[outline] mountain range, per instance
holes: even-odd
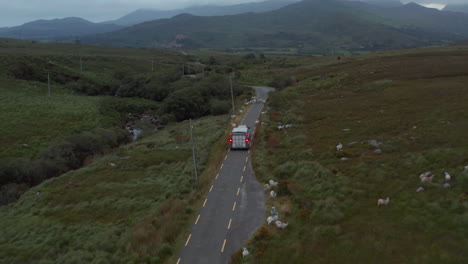
[[[103,33],[117,30],[123,28],[123,26],[112,24],[105,24],[95,23],[76,17],[69,17],[69,18],[46,20],[38,20],[27,23],[20,26],[4,28],[0,28],[0,38],[9,38],[26,39],[42,41],[68,40],[77,38],[78,37],[86,35]]]
[[[162,19],[143,23],[114,32],[87,37],[83,39],[87,44],[110,45],[140,47],[151,47],[229,49],[253,48],[258,49],[295,49],[303,53],[327,53],[341,51],[369,51],[417,47],[431,45],[438,45],[457,40],[468,38],[468,16],[460,13],[444,12],[423,7],[416,4],[399,5],[391,8],[360,2],[332,0],[304,0],[273,11],[261,13],[251,13],[227,16],[202,17],[186,14],[182,14],[169,19]]]
[[[442,10],[445,11],[450,11],[457,12],[468,13],[468,4],[449,4]]]
[[[194,6],[182,9],[168,10],[146,9],[139,9],[124,16],[116,20],[104,22],[102,23],[108,23],[126,26],[132,25],[148,21],[159,19],[168,18],[185,13],[200,16],[217,16],[232,15],[246,13],[257,13],[275,10],[290,4],[300,1],[301,0],[270,0],[262,2],[257,2],[223,6],[215,5],[208,5]]]

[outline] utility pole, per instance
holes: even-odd
[[[48,96],[50,99],[51,94],[50,79],[50,74],[48,71]]]
[[[190,119],[190,133],[192,149],[193,157],[194,166],[195,174],[196,185],[198,186],[198,172],[196,160],[195,147],[193,135],[193,132],[192,119]]]
[[[236,114],[235,109],[234,101],[233,88],[232,80],[232,76],[230,74],[230,83],[231,95],[232,103],[233,115],[235,115]]]

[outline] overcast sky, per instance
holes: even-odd
[[[94,22],[99,22],[116,19],[139,8],[173,9],[196,5],[213,4],[223,5],[250,2],[260,2],[264,0],[0,0],[0,27],[13,26],[20,25],[24,23],[39,19],[48,19],[68,17],[72,16],[81,17]],[[468,2],[468,0],[413,0],[416,2],[437,3]],[[411,0],[403,0],[403,2],[407,2]]]

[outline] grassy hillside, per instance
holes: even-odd
[[[193,170],[188,122],[168,126],[162,131],[141,141],[116,149],[109,155],[96,159],[86,168],[70,172],[60,177],[49,180],[27,192],[17,203],[0,208],[0,215],[3,225],[0,235],[0,262],[5,263],[160,263],[174,253],[178,237],[185,229],[199,195],[194,189]],[[206,183],[212,176],[207,166],[212,147],[218,151],[217,139],[224,134],[227,119],[225,115],[200,119],[194,123],[195,139],[200,171],[206,171],[201,176],[201,188],[207,187]]]
[[[371,54],[339,60],[330,57],[328,62],[313,59],[297,67],[283,70],[285,76],[293,74],[300,82],[272,94],[268,104],[270,111],[261,117],[263,124],[258,134],[254,159],[257,176],[263,182],[273,179],[280,181],[277,199],[269,199],[268,205],[278,208],[281,221],[290,223],[284,231],[272,226],[264,226],[247,246],[252,254],[243,262],[240,252],[233,257],[233,263],[462,263],[468,262],[468,255],[465,250],[468,244],[468,170],[463,170],[468,164],[468,141],[465,135],[468,128],[468,108],[467,67],[468,49],[464,47]],[[419,175],[430,170],[435,176],[432,183],[421,183]],[[445,170],[451,174],[451,188],[443,188]],[[388,206],[377,207],[377,199],[390,197]],[[294,125],[289,130],[277,130],[278,123]],[[257,67],[256,72],[265,74],[270,70]],[[343,151],[336,151],[336,145],[343,143]],[[426,191],[415,192],[421,185]]]

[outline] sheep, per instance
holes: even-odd
[[[279,216],[278,212],[277,211],[274,215],[268,217],[267,220],[268,225],[269,225],[273,222],[278,220]]]
[[[272,187],[276,187],[278,184],[279,183],[273,180],[269,180],[269,185]]]
[[[273,206],[272,206],[270,211],[271,215],[273,215],[277,212],[275,207]]]
[[[270,187],[270,185],[268,183],[264,185],[264,190],[267,191]]]
[[[426,177],[421,178],[421,182],[432,182],[434,175],[430,176],[431,177],[428,176],[424,176]]]
[[[342,143],[340,143],[336,146],[336,150],[339,151],[340,151],[344,148],[343,147]]]
[[[247,248],[245,247],[242,248],[243,250],[242,254],[244,259],[246,257],[249,255],[249,252]]]
[[[431,173],[430,171],[423,173],[419,175],[419,176],[421,180],[426,177],[428,177],[432,174]]]
[[[446,183],[447,181],[448,183],[451,179],[451,177],[449,173],[448,172],[444,172],[445,176]]]
[[[285,126],[278,126],[277,129],[280,130],[284,130]]]
[[[443,185],[444,188],[449,188],[452,186],[447,182],[446,181]]]
[[[276,221],[275,223],[277,228],[281,229],[285,229],[289,224],[290,223],[284,223],[280,221]]]
[[[272,190],[270,193],[270,197],[273,198],[275,198],[277,196],[276,192]]]
[[[423,187],[419,187],[416,191],[417,192],[421,192],[425,190]]]
[[[294,126],[292,124],[287,124],[284,126],[286,129],[291,128]]]
[[[112,163],[109,163],[109,166],[114,167],[116,167],[116,164]]]
[[[384,206],[388,205],[388,204],[390,200],[390,198],[388,197],[385,199],[378,199],[378,201],[377,205],[379,206],[382,205],[386,205]]]

